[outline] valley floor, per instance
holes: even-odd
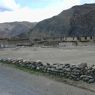
[[[82,47],[78,47],[62,48],[49,48],[33,47],[26,47],[18,48],[20,47],[12,48],[8,48],[0,49],[0,58],[23,58],[27,60],[31,60],[35,61],[40,60],[45,63],[49,62],[49,63],[53,64],[51,63],[60,63],[65,64],[63,63],[78,64],[84,62],[86,62],[91,65],[94,64],[95,64],[95,46],[86,46]]]

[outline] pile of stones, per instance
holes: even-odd
[[[43,64],[40,60],[36,61],[28,61],[21,58],[22,59],[15,59],[7,58],[3,58],[5,59],[0,59],[0,62],[10,64],[14,64],[18,66],[28,68],[32,70],[41,72],[51,74],[49,75],[59,76],[57,77],[62,77],[77,81],[83,81],[89,83],[94,83],[95,81],[95,65],[89,66],[88,67],[87,63],[82,63],[77,65],[67,64],[51,64],[49,63]]]

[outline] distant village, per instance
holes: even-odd
[[[20,38],[22,39],[18,38],[20,39],[7,39],[9,38],[0,39],[0,48],[14,47],[17,46],[31,46],[35,45],[38,46],[36,45],[41,46],[57,46],[61,47],[72,46],[83,46],[94,45],[95,43],[95,37],[48,37],[46,38],[38,38],[28,39],[22,38],[24,39]]]

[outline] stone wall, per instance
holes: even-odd
[[[0,62],[8,64],[13,64],[17,66],[29,69],[35,71],[40,72],[46,74],[44,73],[49,73],[47,74],[52,75],[63,78],[67,78],[75,81],[83,81],[89,83],[94,83],[95,81],[95,65],[89,66],[88,67],[87,63],[82,63],[78,65],[74,65],[73,63],[73,65],[69,64],[53,64],[51,65],[50,63],[46,63],[46,64],[41,62],[40,60],[36,61],[29,61],[22,59],[14,59],[10,58],[6,59],[8,58],[2,58],[4,59],[0,59]]]

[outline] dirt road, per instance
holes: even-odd
[[[32,75],[26,72],[24,72],[15,68],[10,67],[5,65],[1,65],[0,63],[0,95],[95,95],[95,93],[93,93],[89,91],[83,90],[79,88],[74,87],[69,85],[67,85],[63,83],[57,82],[46,78],[42,76]]]

